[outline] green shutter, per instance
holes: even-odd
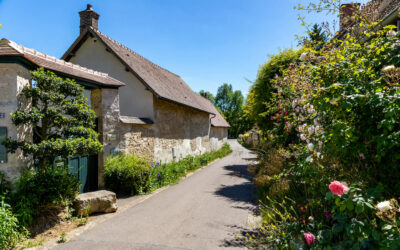
[[[0,163],[6,163],[7,161],[7,152],[5,147],[2,143],[7,137],[7,128],[5,127],[0,127]]]

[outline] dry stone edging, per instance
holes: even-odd
[[[96,191],[80,194],[77,197],[75,203],[74,201],[74,206],[76,213],[80,216],[84,215],[88,215],[96,213],[112,213],[117,211],[118,207],[116,201],[116,194],[113,192],[105,190]]]

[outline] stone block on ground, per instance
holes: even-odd
[[[118,207],[116,203],[116,194],[110,191],[102,190],[80,194],[78,195],[76,200],[74,203],[74,207],[77,215],[86,215],[88,209],[88,214],[101,213],[109,213],[116,212]]]

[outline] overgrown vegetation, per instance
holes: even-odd
[[[142,193],[147,191],[151,171],[151,167],[150,162],[146,159],[138,157],[134,155],[128,155],[122,154],[120,155],[112,156],[107,158],[105,163],[104,176],[105,183],[106,187],[112,190],[117,193],[122,194],[128,194],[133,195]]]
[[[15,127],[33,130],[33,137],[26,136],[14,141],[8,137],[4,143],[10,153],[14,153],[18,148],[22,151],[24,156],[34,160],[37,170],[32,170],[29,165],[14,184],[14,191],[10,192],[11,183],[5,180],[4,174],[0,172],[0,196],[1,200],[0,215],[0,249],[10,249],[27,235],[28,230],[35,234],[40,226],[37,219],[53,214],[57,215],[59,211],[70,205],[78,193],[80,183],[76,176],[69,174],[67,168],[51,166],[55,157],[60,156],[65,159],[77,154],[81,155],[98,153],[102,148],[95,130],[95,115],[88,105],[84,93],[84,89],[73,80],[60,78],[53,73],[41,68],[35,71],[31,71],[32,77],[32,85],[24,87],[19,98],[20,104],[18,110],[10,115]]]
[[[13,213],[9,204],[5,203],[4,197],[0,197],[0,249],[12,249],[16,245],[23,239],[28,235],[27,231],[22,227],[20,225],[17,218]]]
[[[48,167],[48,169],[36,171],[27,171],[22,174],[20,179],[16,183],[15,193],[11,197],[13,210],[14,210],[21,224],[26,227],[32,226],[34,223],[41,210],[51,207],[57,208],[66,205],[73,201],[78,193],[80,183],[77,177],[69,174],[66,168],[54,168]]]
[[[11,114],[11,118],[14,125],[21,128],[31,128],[33,132],[33,138],[27,137],[22,140],[13,140],[9,138],[4,143],[10,153],[14,153],[18,149],[22,150],[24,156],[34,157],[36,164],[39,168],[45,168],[53,163],[55,157],[67,158],[76,155],[83,155],[96,154],[102,150],[102,146],[98,139],[98,133],[94,131],[95,125],[95,114],[87,103],[87,99],[84,96],[84,88],[73,80],[60,78],[52,72],[40,68],[31,72],[33,84],[23,88],[20,97],[21,104],[16,112]]]
[[[400,190],[398,182],[400,118],[400,59],[400,36],[393,26],[377,29],[377,23],[369,21],[361,15],[357,21],[357,30],[349,30],[344,40],[332,39],[322,47],[306,44],[301,50],[281,53],[271,58],[264,67],[278,70],[272,65],[282,65],[278,74],[264,74],[260,71],[259,78],[251,89],[257,92],[263,89],[268,92],[250,94],[248,111],[258,122],[264,139],[259,149],[261,162],[257,169],[253,169],[256,184],[262,192],[263,204],[262,213],[264,224],[258,231],[258,235],[250,240],[250,244],[259,248],[272,248],[361,249],[400,249],[400,212],[397,200]]]
[[[75,176],[68,174],[67,170],[62,168],[56,168],[49,167],[36,171],[32,170],[26,171],[22,174],[20,179],[15,182],[15,186],[13,192],[9,192],[11,183],[5,182],[0,187],[3,191],[0,195],[0,249],[7,249],[11,248],[23,239],[28,236],[30,231],[33,235],[37,233],[37,227],[43,225],[37,225],[37,219],[43,216],[49,216],[53,213],[56,214],[71,204],[78,193],[80,182]]]
[[[106,161],[104,175],[106,187],[120,194],[128,194],[132,195],[146,192],[150,192],[163,186],[176,183],[184,176],[190,172],[208,164],[212,161],[218,158],[222,158],[233,151],[226,142],[221,149],[214,151],[205,153],[199,156],[188,156],[181,161],[168,163],[164,164],[160,162],[151,162],[146,159],[141,158],[134,155],[123,155],[109,156]]]
[[[228,138],[237,138],[241,134],[245,132],[250,129],[253,123],[244,115],[244,110],[245,100],[240,90],[233,90],[232,85],[225,83],[218,88],[215,98],[212,93],[202,90],[200,91],[200,95],[210,100],[210,101],[217,109],[222,115],[230,125],[228,132]]]

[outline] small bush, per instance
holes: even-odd
[[[122,194],[128,194],[133,195],[154,190],[166,185],[172,184],[177,182],[189,172],[206,165],[217,158],[221,158],[232,152],[232,150],[226,142],[220,149],[212,152],[208,152],[196,157],[189,155],[180,161],[163,164],[160,162],[155,162],[151,163],[146,159],[138,157],[134,155],[120,155],[108,157],[105,165],[104,176],[106,187],[115,192]]]
[[[4,202],[4,198],[2,198],[0,202],[0,249],[11,249],[21,240],[27,236],[27,233],[25,229],[20,227],[18,221],[17,217],[12,213],[10,205],[9,205]]]
[[[30,226],[39,212],[41,208],[51,205],[62,205],[66,201],[75,199],[75,197],[78,193],[80,182],[75,176],[68,174],[67,169],[53,168],[49,167],[45,169],[37,171],[28,171],[22,174],[20,179],[16,183],[16,192],[13,196],[13,209],[22,225],[26,226]]]
[[[222,158],[231,153],[232,150],[229,144],[225,143],[219,150],[214,151],[205,153],[199,156],[195,156],[189,155],[180,161],[163,164],[159,162],[152,164],[152,168],[149,186],[150,190],[154,190],[163,186],[175,183],[189,172],[197,169],[208,164],[212,161],[218,158]]]
[[[147,191],[148,184],[150,176],[151,168],[149,161],[143,158],[138,157],[134,155],[119,155],[108,157],[105,164],[104,174],[104,178],[106,187],[118,193],[123,194],[128,194],[133,195],[145,192]]]

